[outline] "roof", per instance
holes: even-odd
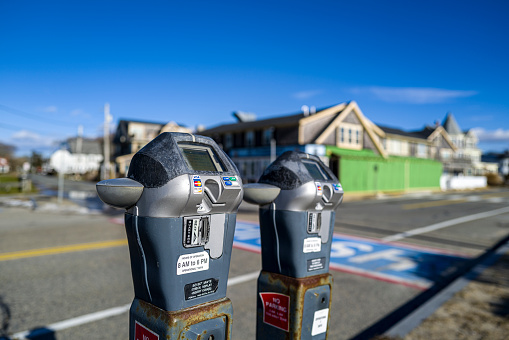
[[[448,112],[442,124],[446,131],[451,135],[459,135],[463,134],[463,133],[455,119],[451,112]]]
[[[317,114],[335,105],[333,105],[321,109],[316,111],[316,113],[306,115],[302,112],[271,118],[253,121],[245,122],[240,122],[220,125],[200,132],[202,134],[208,135],[229,132],[234,132],[273,126],[297,125],[300,120],[309,116]]]
[[[120,119],[118,124],[120,125],[122,123],[137,123],[146,124],[161,125],[165,125],[168,123],[160,122],[145,121],[139,120],[134,120],[124,119]]]
[[[415,138],[427,140],[427,139],[435,130],[435,128],[429,126],[425,126],[422,130],[410,131],[409,132],[394,128],[380,125],[377,124],[378,127],[388,134],[398,135],[413,138]]]
[[[74,154],[78,153],[83,154],[102,154],[101,145],[101,143],[97,140],[81,138],[82,141],[81,146],[81,152],[78,152],[78,138],[72,138],[67,141],[67,143],[69,147],[70,152]]]

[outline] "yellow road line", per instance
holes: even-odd
[[[486,194],[479,196],[482,198],[502,198],[508,196],[509,196],[509,193],[507,192],[501,192],[503,193],[498,193]]]
[[[402,206],[403,211],[404,210],[408,210],[424,208],[440,206],[449,205],[453,204],[464,203],[468,201],[467,199],[457,199],[455,200],[443,200],[427,202],[410,204],[406,204]]]
[[[77,244],[72,245],[55,247],[20,251],[10,252],[4,253],[0,253],[0,261],[5,261],[26,258],[58,254],[98,249],[115,247],[127,245],[127,240],[123,239],[119,239],[117,240],[113,240],[100,242]]]

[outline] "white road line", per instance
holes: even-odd
[[[232,286],[249,281],[256,279],[257,279],[260,274],[259,270],[258,272],[254,272],[239,276],[232,278],[229,279],[227,285],[228,287]]]
[[[125,313],[129,310],[131,304],[120,306],[84,315],[52,324],[40,328],[40,330],[19,332],[12,335],[11,339],[16,340],[27,340],[29,335],[32,338],[37,335],[41,335],[63,330],[100,320]],[[258,278],[260,272],[258,271],[230,278],[227,283],[228,287],[249,281]]]
[[[459,224],[473,221],[486,218],[491,217],[509,212],[509,207],[505,207],[507,208],[503,208],[490,211],[462,217],[450,220],[411,230],[382,238],[381,240],[387,242],[391,242],[403,239],[409,237],[445,228],[451,226]]]
[[[41,328],[39,332],[37,330],[33,331],[27,331],[19,332],[13,335],[11,339],[22,340],[29,339],[28,336],[32,338],[36,335],[41,335],[62,330],[96,321],[121,314],[129,310],[130,304],[121,306],[101,311],[88,314],[74,318],[55,323]]]

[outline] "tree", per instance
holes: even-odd
[[[16,147],[11,145],[2,143],[0,141],[0,157],[6,158],[10,160],[12,159],[13,154],[16,149]]]
[[[42,167],[44,160],[41,154],[35,151],[32,151],[31,159],[31,163],[32,167],[37,168]]]

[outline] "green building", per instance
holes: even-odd
[[[198,133],[211,137],[219,144],[238,166],[244,181],[251,182],[257,181],[263,171],[275,157],[289,150],[296,150],[318,155],[337,175],[346,193],[367,193],[432,189],[439,189],[442,170],[442,161],[456,150],[443,126],[427,127],[421,130],[409,132],[387,127],[378,126],[366,118],[355,101],[351,101],[318,110],[305,108],[300,113],[256,121],[252,115],[236,114],[238,123],[222,125]]]

